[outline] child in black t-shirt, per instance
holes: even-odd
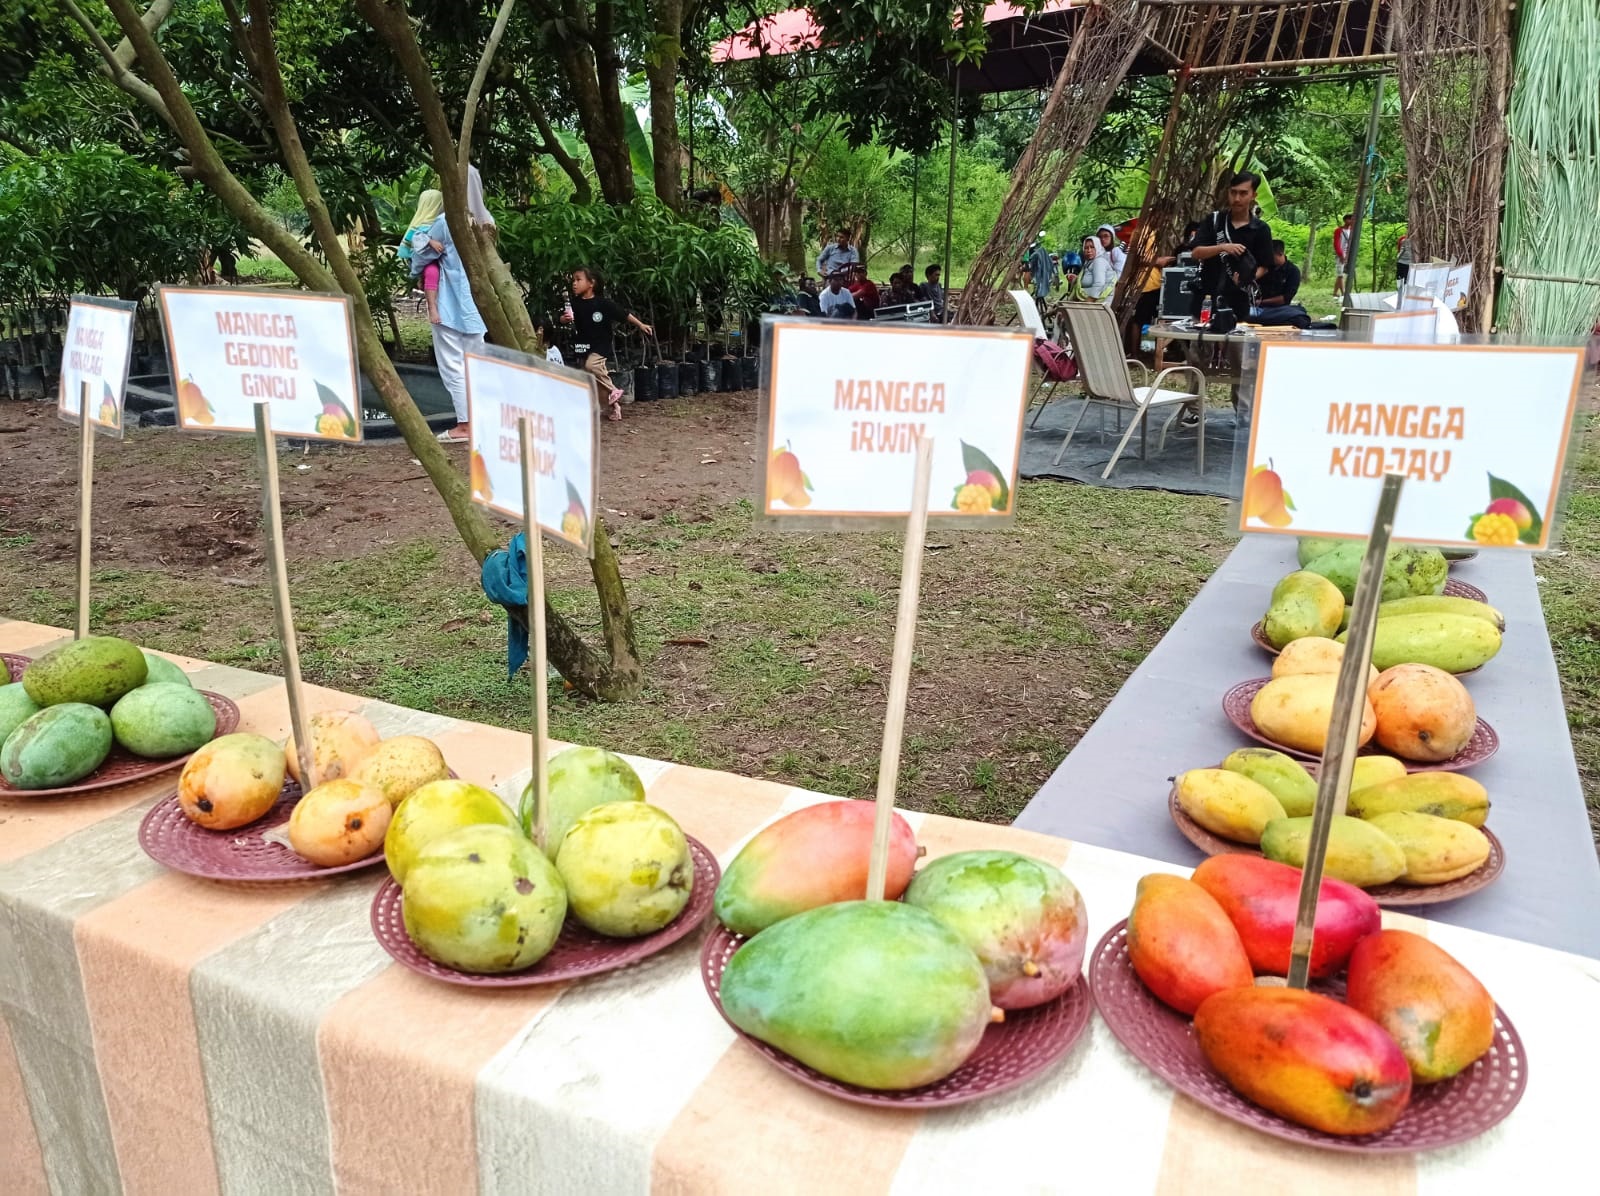
[[[591,374],[596,379],[603,402],[608,406],[607,419],[620,422],[623,391],[612,380],[609,370],[615,356],[614,335],[616,326],[623,321],[630,323],[647,335],[653,335],[653,328],[618,305],[597,295],[598,278],[590,267],[579,267],[572,272],[570,312],[563,312],[563,320],[572,322],[573,350],[577,366]]]

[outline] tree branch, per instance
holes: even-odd
[[[154,0],[140,19],[143,26],[147,31],[153,34],[165,20],[175,6],[176,0]],[[113,52],[118,63],[125,69],[132,66],[136,58],[136,52],[130,38],[124,37]]]
[[[131,73],[127,63],[120,61],[117,49],[113,49],[102,35],[97,27],[83,12],[73,0],[62,0],[66,11],[85,33],[102,59],[101,69],[116,86],[152,109],[169,125],[173,125],[173,118],[162,98],[154,87]]]
[[[503,0],[496,19],[485,45],[467,93],[465,101],[458,151],[458,168],[464,178],[469,162],[474,122],[484,83],[517,0]]]
[[[573,201],[580,204],[588,204],[592,199],[592,189],[579,161],[569,153],[556,135],[546,111],[534,95],[524,79],[519,76],[513,76],[512,86],[529,111],[539,133],[542,144],[538,151],[547,154],[555,160],[572,181],[575,190]]]

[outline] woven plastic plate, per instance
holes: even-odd
[[[8,682],[20,681],[23,670],[31,661],[30,657],[9,653],[0,653],[0,660],[5,663]]]
[[[371,905],[371,926],[378,941],[397,962],[422,975],[446,983],[475,988],[516,988],[563,982],[619,969],[661,952],[694,932],[711,912],[714,893],[722,874],[713,853],[693,836],[686,836],[696,869],[689,903],[673,922],[656,933],[633,939],[611,938],[594,933],[569,916],[550,952],[534,966],[520,972],[484,975],[465,972],[436,963],[421,953],[408,936],[403,923],[401,887],[386,876]]]
[[[0,795],[33,798],[72,797],[148,779],[182,767],[193,753],[189,753],[165,759],[149,759],[135,755],[114,743],[111,751],[95,771],[72,785],[47,789],[24,789],[15,787],[0,778]],[[232,733],[238,727],[239,713],[237,705],[225,696],[208,691],[199,691],[211,705],[216,716],[216,737]]]
[[[1379,1134],[1343,1137],[1300,1126],[1251,1103],[1237,1093],[1206,1062],[1195,1039],[1190,1019],[1163,1004],[1147,989],[1132,968],[1126,945],[1126,919],[1109,930],[1095,949],[1090,966],[1090,983],[1096,1005],[1112,1032],[1128,1051],[1173,1087],[1221,1115],[1266,1134],[1315,1147],[1354,1153],[1408,1153],[1441,1148],[1474,1139],[1508,1117],[1526,1091],[1528,1070],[1522,1040],[1503,1010],[1496,1006],[1495,1039],[1488,1053],[1450,1081],[1414,1086],[1409,1106],[1394,1126]],[[1340,1000],[1345,994],[1343,979],[1315,983],[1315,990]]]
[[[1268,737],[1255,725],[1251,712],[1251,703],[1255,695],[1272,678],[1256,678],[1236,684],[1225,693],[1222,704],[1225,715],[1245,735],[1302,761],[1320,761],[1320,755],[1288,746]],[[1492,757],[1499,748],[1498,734],[1482,717],[1477,717],[1473,733],[1464,747],[1457,755],[1445,761],[1433,763],[1402,760],[1408,772],[1441,771],[1456,771],[1475,767]],[[1389,754],[1370,744],[1360,750],[1360,755]]]
[[[810,1068],[784,1052],[745,1033],[729,1021],[736,1034],[770,1063],[805,1085],[848,1102],[885,1108],[922,1109],[959,1105],[1008,1091],[1034,1079],[1061,1059],[1080,1037],[1089,1021],[1092,1007],[1087,981],[1081,978],[1057,999],[1031,1009],[1007,1011],[1004,1023],[990,1024],[972,1055],[955,1071],[935,1083],[904,1091],[872,1090],[833,1079]],[[727,1020],[720,996],[720,982],[725,966],[746,939],[715,923],[701,951],[701,977],[717,1011]]]
[[[1504,870],[1505,860],[1503,845],[1488,827],[1481,827],[1490,844],[1490,855],[1479,868],[1465,876],[1435,885],[1415,885],[1395,883],[1367,888],[1366,892],[1381,905],[1392,907],[1433,905],[1457,899],[1478,891],[1493,883]],[[1175,789],[1169,795],[1169,809],[1173,822],[1186,839],[1207,855],[1236,854],[1263,855],[1259,848],[1219,836],[1201,826],[1178,806]]]
[[[1486,596],[1483,591],[1474,586],[1451,579],[1446,582],[1442,592],[1444,596],[1452,596],[1466,598],[1481,602],[1486,602]],[[1252,626],[1250,634],[1253,640],[1262,650],[1273,656],[1280,655],[1281,649],[1273,645],[1264,634],[1264,620],[1259,620]],[[1463,671],[1460,675],[1478,671],[1482,666]]]
[[[170,869],[205,879],[244,882],[281,882],[304,881],[360,870],[384,862],[382,850],[349,864],[323,868],[297,855],[288,845],[264,837],[270,832],[283,830],[302,792],[299,783],[286,778],[280,797],[267,814],[246,826],[224,831],[202,828],[184,815],[175,793],[155,805],[140,823],[139,842],[147,854]]]

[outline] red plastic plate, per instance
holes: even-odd
[[[1272,678],[1255,678],[1236,684],[1225,693],[1222,702],[1224,713],[1239,730],[1249,737],[1303,761],[1320,761],[1319,755],[1287,746],[1266,736],[1254,723],[1250,708],[1255,695]],[[1408,772],[1464,770],[1479,765],[1494,755],[1499,746],[1498,734],[1482,717],[1478,717],[1474,731],[1465,747],[1455,756],[1446,761],[1431,763],[1403,760]],[[1361,748],[1361,755],[1388,754],[1375,744]]]
[[[1090,965],[1090,984],[1096,1005],[1114,1035],[1135,1057],[1173,1087],[1225,1117],[1272,1136],[1325,1149],[1357,1153],[1405,1153],[1442,1148],[1474,1139],[1509,1116],[1526,1091],[1528,1071],[1523,1042],[1504,1011],[1496,1006],[1495,1041],[1487,1054],[1451,1080],[1414,1087],[1410,1105],[1396,1124],[1383,1133],[1344,1138],[1301,1126],[1251,1103],[1234,1091],[1206,1062],[1195,1040],[1190,1019],[1160,1002],[1138,978],[1128,957],[1125,919],[1110,929],[1095,949]],[[1344,996],[1344,981],[1317,982],[1313,988],[1339,1000]]]
[[[1395,883],[1367,888],[1366,892],[1382,905],[1392,907],[1435,905],[1469,895],[1493,883],[1501,874],[1505,865],[1504,846],[1486,826],[1482,830],[1490,842],[1490,855],[1478,869],[1463,877],[1436,885],[1414,885]],[[1174,790],[1169,796],[1169,812],[1179,831],[1195,846],[1208,855],[1239,854],[1262,855],[1259,848],[1216,835],[1201,826],[1179,807]]]
[[[116,786],[126,785],[160,775],[182,767],[193,753],[188,753],[167,759],[155,760],[138,756],[114,744],[108,756],[94,772],[72,785],[47,789],[25,789],[14,787],[0,777],[0,796],[35,798],[73,797]],[[238,727],[239,713],[237,705],[227,697],[208,691],[198,691],[208,700],[216,715],[216,737],[233,732]],[[26,658],[7,657],[7,664],[19,659],[26,665]]]
[[[1008,1091],[1034,1079],[1062,1058],[1078,1039],[1088,1023],[1092,1006],[1087,984],[1081,979],[1058,998],[1035,1008],[1007,1012],[1005,1022],[989,1025],[973,1054],[955,1072],[932,1084],[904,1091],[884,1091],[860,1087],[827,1077],[774,1047],[751,1036],[729,1021],[736,1034],[760,1055],[799,1082],[834,1097],[858,1104],[897,1109],[923,1109],[963,1104]],[[730,958],[746,940],[716,923],[701,950],[701,972],[707,991],[720,1014],[727,1020],[720,998],[720,978]]]
[[[562,982],[619,969],[661,952],[695,931],[710,913],[721,872],[712,851],[692,836],[686,836],[696,870],[689,903],[673,922],[656,933],[633,939],[611,938],[594,933],[569,916],[552,950],[534,966],[521,972],[486,975],[470,973],[440,965],[422,954],[408,937],[402,920],[402,889],[388,876],[375,895],[371,909],[371,926],[379,942],[396,961],[421,975],[451,984],[480,988],[515,988]]]
[[[20,681],[23,670],[31,662],[31,658],[17,654],[7,653],[0,653],[0,659],[5,665],[8,682]]]
[[[1451,578],[1446,583],[1442,591],[1442,595],[1466,598],[1481,602],[1487,602],[1486,593],[1476,586]]]
[[[265,816],[243,827],[222,831],[200,827],[184,814],[174,793],[156,804],[140,823],[139,842],[147,854],[170,869],[205,879],[242,882],[285,882],[313,880],[363,869],[384,862],[382,850],[352,863],[335,867],[320,867],[299,856],[285,844],[263,838],[265,833],[285,826],[302,793],[298,783],[287,777],[280,797]]]

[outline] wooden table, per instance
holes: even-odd
[[[1600,1063],[1599,966],[1574,956],[1453,927],[1391,916],[1388,922],[1420,929],[1467,963],[1515,1018],[1530,1056],[1530,1086],[1518,1111],[1494,1132],[1465,1147],[1418,1157],[1359,1158],[1281,1143],[1224,1120],[1173,1092],[1124,1052],[1097,1018],[1066,1059],[1031,1085],[984,1103],[923,1114],[858,1108],[799,1086],[737,1040],[707,999],[697,969],[697,936],[637,967],[576,984],[488,993],[433,983],[391,962],[370,933],[367,913],[383,869],[290,886],[218,885],[167,872],[140,851],[135,830],[148,807],[174,787],[172,777],[73,801],[0,798],[0,1191],[16,1196],[53,1191],[64,1196],[347,1193],[428,1196],[658,1192],[699,1196],[876,1192],[1299,1193],[1462,1196],[1519,1189],[1576,1191],[1589,1164],[1593,1078]],[[1086,897],[1092,942],[1127,913],[1140,875],[1183,868],[1019,829],[909,814],[930,856],[971,848],[1019,849],[1063,866]],[[635,759],[655,801],[727,862],[758,827],[822,796],[779,784]],[[527,775],[527,736],[312,687],[311,706],[359,710],[384,732],[429,734],[461,775],[515,794]],[[282,738],[288,719],[279,679],[176,657],[197,683],[235,698],[245,729]],[[55,628],[0,622],[0,649],[34,655],[66,635]],[[1165,791],[1149,798],[1153,815],[1165,816]]]

